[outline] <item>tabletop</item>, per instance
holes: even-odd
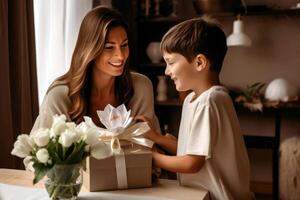
[[[163,199],[184,200],[188,198],[190,200],[209,200],[209,195],[207,190],[197,188],[192,188],[180,186],[177,181],[173,180],[159,179],[152,187],[148,188],[131,189],[123,190],[108,191],[94,192],[88,192],[83,186],[79,195],[79,200],[82,196],[83,199],[96,199],[97,194],[99,197],[108,196],[106,195],[116,196],[116,199],[120,199],[123,194],[126,198],[130,198],[134,199],[138,197],[141,199],[149,199],[150,196],[156,199]],[[16,186],[15,189],[16,190],[21,186],[29,188],[37,188],[39,191],[44,188],[42,181],[34,185],[32,183],[33,177],[33,173],[28,171],[23,170],[5,169],[0,169],[0,183],[4,184],[0,187],[0,196],[1,194],[1,187],[6,188],[3,186]]]

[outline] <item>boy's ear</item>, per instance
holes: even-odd
[[[202,54],[198,54],[195,59],[196,65],[196,69],[197,71],[201,71],[207,67],[208,63],[208,61],[206,57],[204,57],[206,56]]]

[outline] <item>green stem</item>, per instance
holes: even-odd
[[[63,147],[63,155],[62,159],[64,162],[65,159],[67,148]]]

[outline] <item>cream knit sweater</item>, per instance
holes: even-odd
[[[156,131],[160,132],[159,122],[158,121],[154,111],[154,106],[153,87],[151,81],[147,77],[139,73],[131,72],[134,90],[134,94],[128,105],[127,109],[131,109],[131,114],[134,118],[134,116],[143,115],[149,118],[155,127]],[[71,105],[70,99],[68,95],[68,86],[64,85],[55,86],[48,91],[43,100],[42,104],[40,108],[39,114],[31,131],[31,135],[39,128],[47,128],[51,127],[52,121],[52,116],[56,115],[65,114],[68,121],[71,121],[68,114],[68,110]]]

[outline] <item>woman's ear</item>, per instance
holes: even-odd
[[[201,71],[207,67],[208,63],[208,61],[205,55],[201,54],[198,54],[195,59],[196,69],[197,71]]]

